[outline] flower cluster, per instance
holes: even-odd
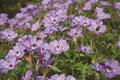
[[[43,76],[38,76],[37,75],[36,80],[76,80],[73,76],[69,75],[68,75],[66,78],[64,74],[59,75],[57,74],[53,75],[52,74],[51,78],[50,78]],[[25,75],[25,76],[22,77],[21,80],[31,79],[32,75],[33,74],[31,70],[28,70]]]
[[[14,32],[14,31],[10,29],[6,29],[6,30],[0,32],[0,38],[7,40],[5,41],[10,41],[14,39],[18,36],[18,34]]]
[[[107,12],[106,8],[110,7],[115,10],[120,10],[120,2],[114,3],[114,4],[106,1],[100,0],[86,0],[88,1],[80,0],[42,0],[40,4],[30,4],[25,7],[21,8],[19,13],[16,14],[14,18],[9,19],[7,14],[4,13],[0,14],[0,30],[2,26],[2,31],[0,31],[0,43],[4,44],[8,46],[5,52],[7,52],[6,56],[2,59],[0,59],[0,72],[3,73],[9,74],[10,70],[12,72],[13,69],[17,70],[16,66],[23,67],[19,71],[21,70],[20,76],[22,76],[20,80],[86,80],[89,76],[93,76],[94,73],[99,72],[98,74],[104,74],[108,78],[112,78],[118,75],[120,75],[120,71],[119,60],[117,61],[119,54],[116,54],[120,46],[120,42],[119,40],[115,47],[114,42],[111,38],[117,38],[116,33],[120,33],[115,29],[118,29],[117,25],[119,22],[113,20],[116,24],[115,25],[111,23],[113,17],[113,14]],[[4,45],[0,46],[1,55],[3,50]],[[103,62],[102,62],[104,58],[108,60]],[[108,57],[109,50],[111,54]],[[115,54],[115,57],[111,56]],[[27,72],[23,75],[26,70]],[[90,16],[87,14],[89,12]],[[93,65],[91,68],[91,64]],[[95,70],[92,69],[97,69]]]
[[[104,19],[109,19],[111,17],[110,14],[108,14],[103,11],[105,9],[97,7],[96,7],[97,19],[101,20]]]
[[[111,78],[115,77],[115,76],[120,74],[120,66],[118,65],[118,61],[114,60],[108,60],[110,61],[106,61],[106,62],[101,64],[97,63],[94,64],[94,68],[98,71],[99,71],[103,73],[109,78]]]

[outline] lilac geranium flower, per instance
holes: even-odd
[[[33,9],[37,7],[37,6],[33,4],[29,4],[26,8],[31,9]]]
[[[41,26],[42,25],[38,22],[40,21],[35,22],[33,25],[32,23],[32,27],[31,30],[33,31],[37,31]]]
[[[48,43],[45,42],[42,44],[37,48],[38,52],[43,54],[46,53],[50,53],[50,49],[49,51],[50,48]]]
[[[18,20],[13,18],[11,19],[10,20],[9,18],[8,23],[12,26],[16,25]]]
[[[50,50],[49,45],[48,43],[44,43],[40,45],[37,49],[37,51],[39,56],[39,60],[38,60],[40,67],[46,67],[52,63],[53,63],[53,58],[52,60],[51,56],[49,48]]]
[[[61,32],[67,29],[68,28],[66,28],[62,26],[58,26],[54,27],[57,29],[57,32]]]
[[[43,30],[42,32],[40,32],[36,35],[40,38],[43,39],[47,37],[47,35]]]
[[[115,8],[116,9],[120,10],[120,2],[117,2],[114,4]]]
[[[28,70],[25,75],[26,76],[22,76],[21,80],[31,80],[31,77],[33,74],[31,70]]]
[[[98,19],[100,20],[105,19],[110,19],[111,17],[111,15],[104,12],[103,9],[103,8],[96,7],[96,11],[97,15],[96,14],[97,18]]]
[[[89,0],[90,3],[93,4],[99,1],[100,0]]]
[[[44,41],[36,38],[38,37],[31,35],[26,35],[19,39],[19,42],[22,43],[23,47],[24,45],[25,47],[28,51],[31,51],[37,49],[37,47],[39,47],[43,42]]]
[[[16,19],[20,19],[25,17],[27,15],[23,13],[17,13],[15,17]]]
[[[65,78],[65,75],[61,74],[63,75],[54,74],[56,75],[52,75],[51,77],[52,78],[48,80],[65,80],[66,76]]]
[[[117,46],[120,47],[120,41],[118,41]]]
[[[23,13],[27,12],[29,10],[26,8],[22,8],[19,10]]]
[[[87,54],[92,53],[92,50],[90,46],[85,46],[81,45],[79,48],[79,50]]]
[[[5,31],[1,31],[0,33],[0,37],[8,41],[10,41],[14,39],[18,36],[18,34],[14,32],[14,31],[10,29],[6,29]]]
[[[91,10],[92,9],[92,5],[88,0],[88,3],[87,1],[82,9],[85,11]]]
[[[97,19],[101,20],[104,19],[110,19],[111,17],[111,15],[103,12],[99,12],[98,14],[97,12]]]
[[[16,46],[14,46],[12,50],[11,48],[6,56],[6,58],[13,57],[19,58],[18,59],[23,57],[24,56],[24,52],[25,48],[24,46],[20,44],[16,44]]]
[[[97,13],[100,12],[104,12],[104,8],[100,7],[96,7],[95,10]]]
[[[58,30],[56,29],[58,28],[52,27],[47,27],[46,29],[45,27],[44,33],[46,34],[50,34]]]
[[[50,79],[44,76],[38,76],[37,75],[36,80],[48,80]]]
[[[67,51],[69,48],[69,46],[66,40],[61,39],[59,40],[55,40],[51,42],[50,43],[50,47],[51,53],[57,55],[63,52],[63,51]]]
[[[73,76],[69,75],[66,77],[66,80],[76,80]]]
[[[57,10],[53,10],[46,14],[44,20],[42,22],[46,28],[51,27],[58,26],[60,22],[62,22],[66,20],[68,16],[67,15],[67,10],[65,9],[61,9],[63,8],[59,9],[56,11]]]
[[[77,80],[72,76],[70,75],[69,74],[66,78],[64,74],[59,75],[57,74],[54,75],[53,74],[49,80]]]
[[[104,62],[106,63],[101,64],[95,63],[94,65],[95,67],[94,68],[106,75],[108,78],[112,78],[115,77],[115,76],[120,74],[120,66],[117,64],[119,64],[118,61],[114,60],[110,60],[108,61]]]
[[[71,26],[80,26],[81,27],[82,26],[86,27],[90,25],[91,21],[92,20],[83,16],[80,16],[78,17],[73,18],[71,22],[70,23]]]
[[[77,17],[73,18],[75,16],[72,16],[73,19],[72,20],[71,22],[70,20],[70,26],[73,26],[71,27],[76,26],[78,25],[80,20],[79,17]]]
[[[45,68],[50,66],[54,61],[52,58],[50,58],[47,60],[45,60],[40,57],[42,57],[41,54],[37,64],[39,65],[39,67]],[[43,57],[44,57],[44,56],[43,55]]]
[[[8,21],[8,15],[4,13],[0,14],[0,25],[3,25],[7,23]]]
[[[48,5],[50,1],[51,3],[51,0],[43,0],[42,3],[42,5]]]
[[[91,19],[87,18],[83,16],[80,16],[80,22],[78,23],[82,24],[80,25],[86,27],[90,25],[91,23]]]
[[[67,33],[67,34],[72,37],[76,37],[77,38],[82,36],[82,29],[77,27],[72,29]]]
[[[97,34],[105,33],[106,29],[106,25],[103,25],[103,22],[98,20],[91,20],[91,24],[88,28],[88,30]]]
[[[108,3],[110,2],[104,1],[100,1],[100,4],[104,6],[111,6],[113,4]]]
[[[10,70],[15,69],[15,68],[20,61],[21,60],[17,60],[16,57],[8,57],[10,58],[2,59],[0,61],[0,72],[3,73],[8,72]]]

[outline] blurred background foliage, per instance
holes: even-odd
[[[8,14],[10,18],[14,17],[14,16],[18,11],[19,13],[19,10],[20,8],[25,6],[30,3],[39,3],[43,0],[0,0],[0,13],[7,13]],[[120,1],[120,0],[105,0],[112,3]]]
[[[0,0],[0,13],[7,13],[8,14],[10,18],[14,17],[17,12],[19,12],[19,10],[21,7],[25,7],[27,4],[32,3],[40,3],[41,0]]]

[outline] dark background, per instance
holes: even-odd
[[[38,3],[42,0],[0,0],[0,13],[7,13],[11,19],[11,17],[15,17],[13,16],[17,13],[17,11],[18,13],[20,8],[25,6],[29,3],[36,3],[37,2]]]

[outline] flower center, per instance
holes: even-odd
[[[31,48],[34,49],[35,49],[37,45],[35,44],[33,44]]]
[[[108,66],[107,65],[106,71],[108,72],[112,72],[113,68]]]
[[[20,53],[17,51],[16,54],[18,57]]]
[[[13,69],[13,65],[11,63],[9,66],[9,69]]]

